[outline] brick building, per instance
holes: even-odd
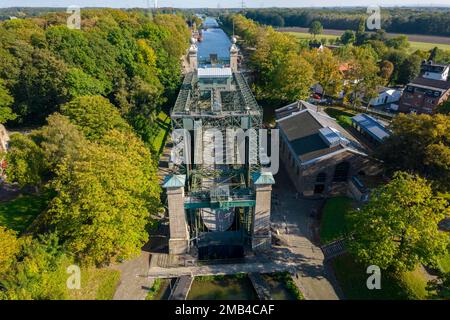
[[[399,111],[407,113],[424,113],[431,114],[435,112],[438,106],[445,102],[450,97],[450,83],[448,80],[449,66],[447,65],[436,64],[431,61],[424,61],[421,66],[420,76],[408,83],[401,97],[399,105]]]
[[[300,101],[276,110],[277,126],[280,130],[280,158],[298,192],[304,196],[317,196],[338,193],[345,193],[347,189],[347,183],[352,176],[359,173],[370,174],[375,170],[364,148],[356,139],[337,123],[335,119],[317,110],[315,106],[303,101]]]

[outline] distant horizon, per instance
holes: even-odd
[[[378,5],[383,8],[450,8],[450,3],[442,3],[443,0],[430,0],[419,3],[410,2],[406,3],[402,0],[341,0],[337,5],[337,1],[321,0],[243,0],[220,1],[202,0],[193,1],[189,0],[156,0],[159,8],[190,9],[241,9],[243,3],[245,9],[278,8],[308,8],[312,9],[327,8],[349,8],[366,7],[374,5]],[[155,0],[131,0],[127,1],[99,0],[95,1],[89,0],[2,0],[1,9],[16,8],[66,8],[73,5],[77,5],[83,8],[115,8],[120,9],[143,8],[154,8]]]

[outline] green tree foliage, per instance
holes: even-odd
[[[80,132],[74,124],[72,124],[68,118],[57,113],[48,116],[47,120],[48,124],[35,133],[39,141],[39,144],[44,154],[45,160],[49,167],[55,169],[63,160],[67,159],[71,160],[76,159],[79,157],[80,150],[85,146],[87,142],[84,135]]]
[[[341,43],[345,45],[354,43],[356,39],[355,34],[352,30],[347,30],[341,35],[340,39]]]
[[[437,63],[444,64],[450,64],[450,50],[443,50],[436,47],[435,48],[431,50],[429,57],[427,57],[427,60],[431,60]]]
[[[352,49],[352,57],[349,63],[349,69],[346,75],[349,81],[347,83],[346,88],[346,92],[349,93],[348,97],[350,97],[353,105],[357,105],[361,103],[364,98],[368,102],[377,95],[377,89],[379,85],[383,83],[383,81],[378,74],[380,69],[377,64],[376,58],[376,54],[370,46],[364,46],[360,47],[356,47]]]
[[[8,229],[0,225],[0,275],[7,271],[15,260],[16,256],[19,252],[20,246],[19,242],[16,236],[16,232]]]
[[[59,232],[67,247],[80,260],[88,264],[100,264],[109,262],[114,258],[128,258],[139,253],[141,247],[148,239],[148,235],[145,229],[146,224],[150,221],[150,214],[157,212],[159,200],[159,189],[154,167],[149,153],[140,140],[130,133],[111,130],[103,138],[100,144],[89,143],[81,150],[79,159],[64,162],[58,167],[55,178],[51,183],[52,188],[56,191],[57,195],[52,201],[47,216],[50,226]]]
[[[8,165],[6,172],[7,178],[9,181],[16,182],[22,187],[28,185],[40,187],[48,171],[48,166],[45,160],[45,156],[43,151],[31,136],[24,135],[17,133],[11,135],[9,143],[10,148],[8,153],[6,154],[6,158]]]
[[[250,58],[250,64],[253,69],[258,71],[255,84],[255,89],[257,97],[263,99],[270,99],[286,101],[307,97],[309,88],[314,82],[312,76],[312,67],[306,60],[299,55],[299,47],[296,39],[288,34],[277,32],[270,27],[263,27],[240,15],[233,15],[225,18],[225,25],[231,26],[234,21],[235,32],[240,35],[245,43],[256,49]]]
[[[397,83],[401,73],[402,73],[401,67],[408,56],[406,52],[404,51],[393,49],[389,49],[383,57],[383,60],[389,61],[394,65],[394,69],[392,73],[391,80],[391,82],[396,83]]]
[[[61,109],[62,114],[68,117],[85,135],[90,140],[97,140],[103,137],[104,134],[111,129],[115,128],[119,130],[129,130],[131,129],[126,122],[120,115],[119,111],[109,102],[109,100],[100,96],[82,96],[84,97],[79,97],[62,106]]]
[[[429,292],[430,298],[435,299],[439,299],[450,300],[450,273],[439,274],[438,278],[429,281],[427,287],[427,291]]]
[[[406,84],[410,82],[412,80],[419,75],[421,62],[423,60],[417,55],[414,54],[407,57],[400,66],[399,70],[398,75],[397,83],[402,84]]]
[[[324,48],[322,51],[318,50],[312,50],[308,52],[305,52],[302,54],[312,67],[314,73],[313,78],[322,86],[323,90],[323,95],[327,95],[334,96],[338,94],[342,88],[343,76],[339,69],[340,62],[339,62],[338,58],[334,56],[330,49]]]
[[[16,120],[17,124],[43,124],[48,115],[59,110],[60,106],[78,97],[92,95],[100,95],[108,98],[130,123],[134,123],[134,117],[142,116],[148,119],[146,126],[155,125],[152,121],[163,103],[168,99],[173,99],[181,78],[180,58],[187,48],[190,34],[186,24],[181,16],[170,14],[157,14],[151,19],[141,11],[125,11],[108,9],[83,10],[83,25],[81,30],[71,30],[66,27],[66,15],[59,13],[48,13],[37,18],[22,19],[0,22],[0,78],[5,80],[4,86],[14,100],[9,103],[12,111],[18,115]]]
[[[389,83],[392,76],[394,70],[394,66],[393,63],[387,60],[383,60],[380,64],[380,70],[379,74],[380,76],[384,81],[387,85]]]
[[[283,20],[285,27],[299,27],[308,28],[312,21],[320,21],[325,28],[330,29],[348,30],[349,29],[356,30],[362,18],[367,18],[366,8],[355,7],[353,8],[334,8],[269,8],[247,9],[245,13],[246,17],[263,24],[277,26],[273,17],[280,16]],[[450,36],[450,28],[448,22],[448,16],[449,12],[448,8],[417,8],[393,8],[383,7],[382,20],[381,22],[386,31],[395,33],[420,34],[431,34],[443,36]]]
[[[385,42],[387,46],[396,49],[405,49],[409,48],[410,45],[409,44],[408,37],[404,35],[400,35],[386,40]]]
[[[24,64],[21,69],[21,73],[17,81],[17,83],[11,91],[15,101],[13,110],[17,113],[22,121],[27,122],[43,122],[47,115],[57,110],[59,105],[67,100],[67,87],[64,86],[67,72],[67,67],[64,62],[54,57],[49,50],[35,48],[31,54],[30,59],[23,62]]]
[[[9,120],[14,120],[16,116],[12,111],[10,107],[14,101],[13,97],[10,96],[9,92],[4,86],[3,80],[0,79],[0,124],[4,123]]]
[[[439,114],[433,116],[427,115],[404,115],[402,114],[392,120],[390,127],[392,135],[386,139],[376,152],[377,157],[384,161],[387,172],[393,172],[399,170],[415,172],[432,180],[434,184],[439,190],[446,191],[450,186],[450,116]]]
[[[350,241],[349,249],[361,262],[367,265],[376,265],[381,268],[397,272],[414,270],[417,264],[434,265],[437,257],[445,253],[449,244],[449,237],[438,229],[438,223],[449,213],[446,201],[433,196],[432,189],[425,179],[402,172],[397,172],[389,183],[374,190],[368,203],[360,210],[352,212],[349,218],[355,231],[354,240]]]
[[[309,29],[309,33],[314,36],[312,37],[315,39],[316,36],[321,34],[323,31],[323,27],[320,21],[313,21],[310,26]]]
[[[438,108],[438,112],[442,114],[449,115],[450,115],[450,99],[441,104]]]
[[[66,268],[70,263],[71,259],[66,255],[58,243],[58,237],[54,234],[50,234],[34,239],[28,236],[18,239],[19,245],[19,249],[13,261],[6,272],[0,274],[0,299],[11,300],[36,300],[63,299],[67,298],[66,293],[66,281],[67,277]]]
[[[298,54],[292,52],[287,56],[285,62],[277,70],[274,81],[278,86],[278,97],[286,101],[293,101],[301,99],[305,99],[309,96],[311,83],[314,83],[313,77],[314,71],[310,64],[302,57]]]

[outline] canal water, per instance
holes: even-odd
[[[229,49],[230,51],[231,42],[228,36],[223,30],[219,28],[217,21],[213,18],[207,17],[204,23],[208,28],[202,32],[203,41],[197,43],[198,49],[198,62],[200,66],[207,66],[211,65],[211,58],[215,59],[217,65],[229,64],[230,56]]]
[[[210,277],[196,277],[193,282],[187,298],[189,300],[257,300],[257,296],[250,279],[246,276],[224,276],[220,277],[213,277],[211,280]]]

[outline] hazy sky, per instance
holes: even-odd
[[[246,7],[285,7],[342,6],[367,6],[371,5],[390,6],[403,6],[407,5],[430,6],[436,6],[441,5],[450,6],[450,0],[357,0],[244,0]],[[124,8],[135,7],[146,7],[149,2],[152,7],[155,0],[0,0],[0,7],[15,7],[19,6],[44,7],[65,7],[73,5],[92,7],[96,6],[105,7],[120,7]],[[159,7],[211,7],[216,8],[219,4],[221,8],[229,7],[241,7],[241,0],[158,0]]]

